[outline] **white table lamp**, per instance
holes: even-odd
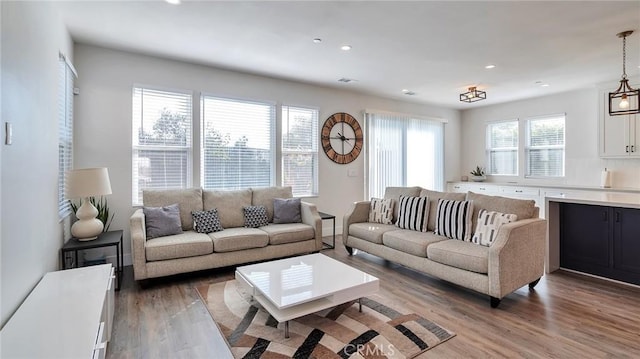
[[[107,168],[88,168],[84,169],[74,169],[66,173],[66,197],[69,199],[82,198],[82,203],[75,214],[78,219],[72,226],[71,231],[72,235],[81,241],[85,241],[95,239],[103,231],[104,225],[100,220],[96,218],[98,211],[90,201],[88,197],[107,195],[112,193],[108,172]]]

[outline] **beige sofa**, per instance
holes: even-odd
[[[533,201],[513,199],[472,193],[447,193],[424,190],[419,187],[391,187],[386,189],[385,198],[393,198],[396,205],[394,216],[394,224],[398,214],[397,203],[400,195],[429,197],[430,207],[428,217],[428,232],[400,229],[396,226],[368,222],[370,201],[356,202],[344,217],[343,230],[343,243],[351,256],[354,248],[369,253],[490,296],[491,307],[497,307],[504,296],[527,284],[533,288],[544,273],[544,264],[546,225],[546,220],[538,218],[539,209]],[[474,205],[473,226],[475,230],[479,209],[517,214],[519,220],[501,226],[497,233],[497,237],[490,247],[481,246],[474,243],[446,238],[433,233],[436,221],[437,203],[440,198],[452,200],[472,200]]]
[[[145,217],[143,209],[136,210],[130,219],[132,255],[135,280],[140,280],[200,270],[222,267],[300,254],[320,251],[322,247],[321,219],[314,204],[301,202],[301,223],[273,224],[273,198],[292,198],[291,187],[271,187],[231,191],[211,191],[199,189],[143,191],[143,205],[150,207],[161,207],[179,203],[183,233],[150,239],[146,237]],[[194,232],[191,212],[209,210],[217,207],[220,223],[224,230],[207,234]],[[262,205],[266,207],[269,225],[257,228],[244,228],[244,217],[243,206]]]

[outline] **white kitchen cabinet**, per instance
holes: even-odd
[[[610,116],[608,112],[608,91],[603,91],[601,95],[599,121],[599,151],[600,157],[607,158],[640,158],[640,115],[628,115]]]

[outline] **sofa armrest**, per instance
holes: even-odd
[[[489,287],[489,294],[494,297],[501,298],[517,289],[538,279],[544,274],[544,264],[547,222],[545,219],[534,218],[509,223],[500,227],[495,241],[489,250],[488,261]]]
[[[351,224],[356,223],[367,222],[369,214],[370,208],[370,201],[360,201],[352,203],[353,204],[344,216],[343,219],[342,240],[345,245],[348,243],[349,227]]]
[[[130,218],[131,251],[134,273],[134,279],[139,280],[147,278],[146,265],[146,253],[145,249],[146,239],[145,217],[142,209],[137,209]]]
[[[316,245],[316,250],[320,251],[323,247],[322,232],[322,221],[317,209],[316,205],[311,203],[305,202],[301,202],[301,214],[302,222],[310,225],[314,228]]]

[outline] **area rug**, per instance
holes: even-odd
[[[354,301],[291,321],[289,325],[290,338],[284,337],[284,323],[279,323],[237,285],[235,280],[201,286],[196,288],[213,319],[220,329],[227,341],[235,358],[385,358],[412,358],[454,337],[454,333],[419,315],[406,311],[397,304],[379,294],[362,299],[362,312],[359,311],[358,301]]]

